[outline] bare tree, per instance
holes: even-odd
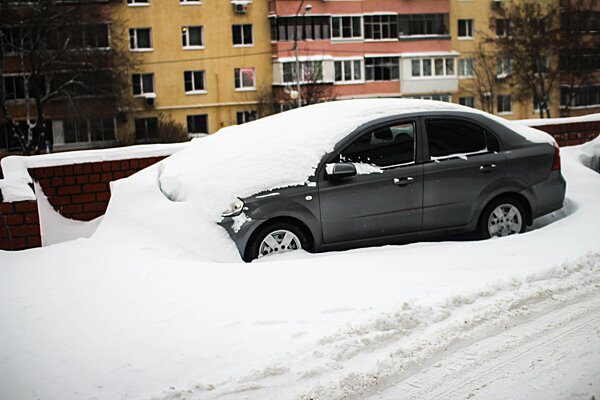
[[[556,45],[560,38],[560,10],[553,2],[540,2],[536,0],[524,0],[517,2],[504,2],[500,5],[495,7],[494,17],[490,21],[490,28],[493,33],[484,38],[485,43],[495,48],[501,58],[509,59],[511,64],[513,88],[517,97],[527,97],[535,99],[539,106],[541,117],[550,117],[550,103],[553,99],[552,95],[558,86],[560,73]]]
[[[300,95],[303,106],[329,101],[335,100],[335,95],[333,83],[323,81],[323,67],[321,61],[304,61],[300,63],[300,81],[301,79]],[[285,108],[292,108],[296,107],[296,100],[290,96],[294,89],[292,87],[283,89],[279,88],[274,91],[277,102]],[[295,64],[291,64],[291,81],[295,82],[297,78]]]
[[[0,91],[0,114],[11,136],[16,138],[23,154],[39,154],[46,140],[45,114],[48,107],[59,108],[62,112],[85,116],[101,112],[116,112],[117,104],[124,94],[122,90],[130,64],[134,62],[124,51],[115,46],[119,41],[109,42],[109,24],[99,22],[108,20],[107,9],[90,0],[83,0],[58,3],[54,0],[45,0],[24,4],[20,4],[10,0],[0,0]],[[14,99],[20,99],[15,106]]]
[[[479,42],[476,50],[472,55],[472,65],[466,68],[472,67],[471,73],[473,78],[470,82],[466,83],[464,88],[465,92],[475,97],[481,105],[481,109],[490,113],[494,113],[495,109],[495,102],[498,84],[497,69],[497,53],[492,49]]]
[[[593,11],[600,12],[600,4],[594,0],[561,0],[561,33],[560,50],[561,94],[564,98],[561,105],[564,113],[567,113],[577,96],[586,85],[593,81],[600,57],[600,35],[593,33],[597,28],[593,27],[595,15]]]

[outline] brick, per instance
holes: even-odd
[[[13,203],[0,203],[0,214],[12,214],[14,211],[13,207]]]
[[[26,213],[25,216],[25,223],[28,224],[39,224],[39,216],[37,212],[33,213],[34,212],[30,213]]]
[[[1,222],[5,221],[6,225],[13,226],[18,225],[22,225],[23,223],[24,218],[23,218],[22,214],[14,214],[10,215],[7,215],[0,219],[0,223]]]
[[[49,199],[50,204],[56,207],[64,205],[67,205],[71,203],[71,199],[70,196],[57,196]]]
[[[99,174],[91,174],[93,175],[89,175],[89,182],[92,183],[97,183],[101,181],[101,175]]]
[[[131,167],[130,166],[129,160],[123,160],[120,162],[120,166],[121,170],[127,170]]]
[[[26,248],[26,239],[24,238],[13,238],[12,240],[6,239],[1,239],[0,242],[0,249],[7,250],[17,250]]]
[[[50,188],[42,188],[42,190],[43,192],[46,197],[52,197],[56,195],[56,189],[52,187],[48,187]]]
[[[84,173],[84,168],[82,164],[75,164],[74,167],[74,174],[79,175]]]
[[[61,177],[55,177],[51,179],[51,186],[55,187],[60,186],[62,186],[64,183],[64,179]]]
[[[76,194],[81,193],[81,187],[79,186],[64,186],[66,187],[62,187],[58,188],[58,194],[62,196],[63,195]]]
[[[31,168],[33,169],[28,169],[28,172],[30,176],[36,180],[40,180],[43,177],[40,168]]]
[[[114,181],[115,180],[121,179],[127,177],[129,174],[125,171],[118,171],[113,173],[114,177]]]
[[[109,182],[113,180],[113,174],[109,172],[110,173],[103,173],[101,176],[101,181],[104,182]]]
[[[102,163],[100,162],[96,162],[92,164],[93,170],[92,172],[94,173],[98,173],[102,172]]]
[[[69,176],[74,174],[74,170],[73,165],[65,165],[64,168],[64,174],[65,176]]]
[[[97,212],[88,212],[84,213],[78,213],[73,215],[72,218],[78,220],[85,221],[89,221],[94,219],[102,215],[103,215],[103,213]]]
[[[111,162],[109,161],[106,161],[102,162],[102,170],[103,172],[107,172],[111,171]]]
[[[75,185],[76,181],[76,176],[67,176],[65,177],[64,178],[64,184],[67,185]]]
[[[60,213],[64,216],[70,216],[76,213],[82,212],[83,208],[84,207],[80,204],[76,204],[78,205],[70,205],[62,206],[60,209]]]
[[[148,159],[146,158],[144,158],[139,160],[139,165],[140,169],[146,168],[148,165]]]
[[[36,236],[32,237],[28,237],[27,240],[27,247],[30,248],[41,247],[41,239],[39,236]]]
[[[73,204],[77,204],[84,203],[92,202],[96,199],[94,194],[85,193],[87,194],[81,194],[72,196],[72,200]]]
[[[86,163],[84,164],[83,165],[84,169],[84,173],[87,174],[91,174],[93,172],[93,168],[91,163]]]
[[[107,190],[107,185],[104,183],[97,183],[95,184],[87,184],[83,186],[83,191],[86,193],[103,192]]]
[[[53,167],[49,167],[52,169],[52,172],[50,176],[64,176],[64,170],[63,166],[57,166]]]
[[[114,171],[119,171],[120,169],[120,161],[112,161],[111,164],[111,170]]]
[[[83,184],[88,183],[89,180],[88,175],[78,175],[76,178],[76,183],[79,184]]]
[[[40,230],[38,225],[22,225],[20,226],[16,226],[11,228],[11,232],[14,238],[15,237],[22,237],[39,235],[40,234]]]
[[[107,208],[108,203],[87,203],[89,204],[84,204],[83,208],[84,212],[92,212],[96,211],[100,212],[105,213]]]
[[[130,168],[135,169],[137,169],[136,170],[140,168],[139,165],[139,160],[137,159],[132,159],[129,161],[130,167]]]
[[[29,212],[33,212],[33,211],[37,212],[37,202],[33,201],[22,201],[24,202],[19,202],[15,203],[15,208],[16,212],[20,213]]]
[[[96,194],[96,200],[99,201],[104,201],[108,202],[110,199],[111,195],[109,191],[105,192]]]
[[[8,232],[8,227],[3,225],[0,225],[0,240],[5,239],[6,239],[9,237]]]
[[[51,179],[47,178],[43,178],[45,179],[40,179],[38,182],[42,188],[50,187],[51,185]]]

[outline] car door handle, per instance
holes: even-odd
[[[497,166],[494,164],[488,164],[486,165],[481,165],[479,168],[479,172],[486,173],[488,173],[495,169]]]
[[[412,177],[404,177],[400,178],[394,178],[393,181],[394,185],[401,186],[405,186],[409,184],[414,182],[414,178]]]

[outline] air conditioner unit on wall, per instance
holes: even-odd
[[[234,12],[238,14],[246,14],[248,10],[248,6],[246,4],[242,4],[238,3],[236,4],[234,4]]]
[[[155,107],[156,105],[156,94],[154,93],[148,93],[144,95],[144,97],[146,106],[151,107]]]

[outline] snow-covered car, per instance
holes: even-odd
[[[224,212],[221,224],[229,232],[244,260],[249,261],[266,255],[300,249],[319,252],[329,250],[404,242],[474,231],[482,238],[505,236],[523,232],[534,219],[561,208],[565,197],[566,184],[561,174],[559,148],[548,135],[489,115],[475,110],[450,105],[421,110],[415,106],[405,107],[405,112],[375,114],[335,142],[335,146],[314,164],[313,173],[305,184],[263,191],[257,194],[240,198]],[[345,117],[330,115],[332,119]],[[303,110],[305,117],[311,112]]]

